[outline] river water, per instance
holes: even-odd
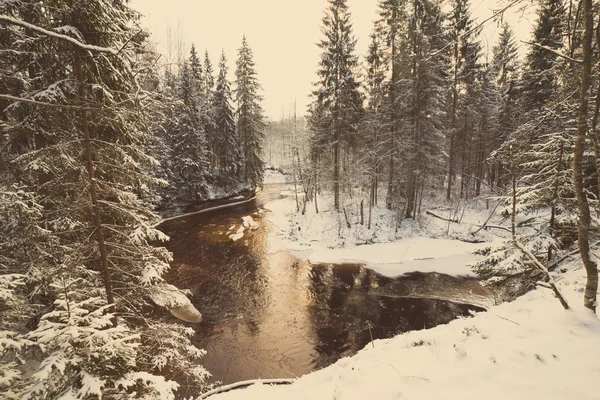
[[[195,345],[206,350],[207,354],[201,361],[216,380],[226,383],[255,378],[292,378],[329,365],[341,358],[356,353],[373,339],[388,338],[403,332],[432,327],[483,309],[476,306],[447,300],[460,298],[461,293],[485,296],[485,292],[476,280],[436,274],[413,273],[394,279],[382,276],[359,265],[350,264],[332,265],[313,265],[285,252],[269,255],[267,238],[271,227],[265,217],[269,211],[263,207],[270,201],[285,197],[282,185],[267,185],[254,201],[241,205],[187,217],[164,223],[160,228],[171,237],[168,247],[174,255],[173,267],[167,278],[169,282],[181,288],[191,289],[192,302],[203,315],[203,322],[192,326],[196,331],[193,341]],[[258,225],[246,228],[243,238],[234,242],[229,236],[240,228],[244,216],[251,216]]]

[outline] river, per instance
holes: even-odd
[[[291,378],[328,366],[342,357],[354,354],[374,339],[391,337],[403,332],[432,327],[483,309],[476,306],[448,300],[460,298],[461,293],[487,295],[475,279],[436,274],[411,273],[398,278],[387,278],[356,264],[313,265],[285,252],[268,254],[268,235],[271,227],[265,217],[268,213],[264,206],[270,201],[286,197],[282,184],[266,185],[253,202],[166,222],[159,228],[171,237],[168,247],[174,254],[173,267],[167,278],[170,283],[192,291],[192,302],[203,315],[203,322],[191,326],[195,329],[194,344],[208,352],[201,362],[217,380],[226,383],[255,378]],[[255,227],[247,226],[241,240],[233,241],[229,236],[239,230],[245,216],[251,216],[257,223]],[[441,293],[453,293],[447,297]]]

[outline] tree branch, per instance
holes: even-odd
[[[544,275],[550,287],[554,292],[564,309],[566,310],[570,309],[568,304],[556,286],[552,278],[550,277],[548,269],[530,252],[524,247],[522,245],[516,238],[513,242],[518,249],[532,262],[534,266],[540,270]]]
[[[21,20],[4,15],[0,15],[0,22],[4,22],[10,24],[16,25],[45,35],[51,37],[63,40],[71,43],[82,49],[97,52],[110,53],[108,54],[118,55],[118,51],[114,49],[103,47],[85,44],[76,39],[69,36],[52,31],[47,30],[36,25],[31,24]]]
[[[60,104],[56,104],[38,101],[4,94],[0,94],[0,99],[9,100],[9,101],[26,103],[40,106],[57,108],[79,110],[88,110],[99,111],[103,108],[91,107],[87,107],[70,105]]]
[[[539,44],[539,43],[532,42],[520,41],[523,43],[531,46],[535,46],[541,48],[554,54],[559,57],[566,59],[566,60],[580,64],[584,64],[582,60],[575,59],[571,57],[553,49],[547,46]]]

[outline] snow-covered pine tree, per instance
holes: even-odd
[[[407,22],[406,0],[381,0],[378,6],[378,19],[375,23],[375,30],[380,40],[380,50],[382,54],[382,61],[385,65],[386,77],[383,86],[385,93],[385,101],[382,107],[384,122],[387,126],[386,139],[390,149],[387,164],[389,164],[386,204],[387,208],[394,208],[398,205],[397,170],[399,162],[398,136],[399,130],[401,90],[399,86],[401,82],[400,75],[399,55],[403,44],[401,40],[407,36]]]
[[[218,146],[219,139],[215,127],[215,112],[214,107],[215,83],[213,67],[207,50],[205,52],[204,59],[204,63],[201,88],[202,89],[200,109],[201,119],[201,123],[205,132],[208,149],[208,155],[211,172],[219,169],[220,162],[218,158],[220,150]]]
[[[509,139],[511,134],[517,129],[522,118],[522,111],[520,106],[519,79],[518,72],[519,68],[518,55],[518,48],[515,42],[514,33],[508,23],[504,23],[497,43],[493,49],[493,56],[491,68],[497,93],[497,108],[493,116],[493,130],[494,134],[491,140],[490,147],[492,151],[497,150]],[[502,176],[506,174],[500,163],[490,162],[489,184],[493,187],[502,183]]]
[[[515,213],[529,216],[527,225],[515,227],[515,237],[490,252],[487,258],[476,266],[475,270],[483,276],[503,281],[519,274],[535,275],[537,270],[526,262],[521,250],[515,247],[514,241],[543,261],[550,261],[557,250],[563,249],[575,240],[573,233],[577,218],[577,207],[572,173],[574,133],[576,129],[576,110],[573,94],[573,79],[566,61],[559,58],[556,53],[570,53],[564,46],[562,31],[564,23],[563,7],[560,1],[549,0],[542,3],[538,15],[533,42],[538,44],[530,47],[521,81],[522,95],[516,92],[517,102],[524,111],[514,131],[504,131],[509,135],[499,149],[492,154],[492,161],[500,164],[504,169],[505,178],[499,177],[500,182],[508,183],[512,179],[516,180]],[[510,94],[503,90],[502,79],[502,69],[497,68],[497,80],[502,97],[497,122],[499,132],[515,123],[509,114],[519,117],[519,113],[504,111],[508,106]],[[507,198],[504,214],[513,217],[512,199]],[[497,47],[495,60],[504,59],[499,55],[508,52]],[[503,34],[500,46],[508,42],[507,35]],[[540,48],[540,44],[555,51]]]
[[[240,145],[237,134],[232,103],[232,94],[228,77],[227,59],[223,50],[219,64],[219,73],[217,79],[212,105],[214,114],[215,130],[214,145],[218,153],[219,167],[225,176],[225,178],[230,180],[236,176],[240,167],[239,161],[240,157]]]
[[[240,175],[244,182],[254,187],[262,186],[264,169],[262,142],[266,125],[261,104],[262,98],[260,94],[261,87],[257,77],[253,55],[246,38],[244,35],[236,63],[235,100],[237,107],[236,113],[237,117],[237,134],[241,151],[241,168]]]
[[[540,46],[543,46],[558,52],[563,46],[563,30],[565,15],[563,0],[543,0],[540,5],[532,40],[533,44],[530,48],[526,58],[524,71],[521,83],[524,109],[535,113],[544,108],[547,103],[555,92],[558,84],[555,69],[558,58],[557,54]]]
[[[425,186],[434,176],[439,175],[444,161],[443,142],[443,126],[445,118],[444,101],[447,79],[448,61],[442,51],[446,43],[442,23],[445,17],[441,10],[440,2],[435,0],[409,2],[410,17],[406,45],[401,55],[401,69],[400,73],[403,84],[404,99],[402,103],[403,117],[403,128],[401,134],[401,150],[402,168],[406,172],[399,186],[403,188],[403,195],[406,200],[406,217],[415,218],[420,211],[421,203]]]
[[[202,103],[202,98],[204,94],[203,81],[204,83],[204,76],[201,62],[196,51],[194,43],[191,46],[189,59],[188,60],[189,67],[192,77],[194,83],[195,95],[197,99],[198,104]]]
[[[197,202],[206,197],[208,190],[206,183],[206,176],[208,168],[206,136],[202,125],[200,105],[201,99],[200,94],[201,74],[199,77],[199,61],[196,60],[197,65],[192,69],[192,63],[197,56],[192,52],[188,61],[184,62],[180,69],[177,90],[177,97],[182,103],[171,120],[170,134],[173,161],[172,165],[177,177],[175,184],[188,189],[185,200]]]
[[[29,241],[22,249],[11,246],[8,263],[21,269],[26,277],[27,302],[41,313],[28,325],[34,330],[26,337],[41,350],[26,356],[40,356],[41,364],[23,384],[23,395],[38,398],[55,398],[68,395],[90,398],[101,389],[124,398],[134,390],[143,398],[173,398],[174,382],[168,382],[161,374],[199,377],[197,372],[188,373],[186,363],[172,357],[165,364],[163,350],[172,353],[173,343],[181,347],[180,359],[198,357],[201,352],[190,344],[187,331],[165,330],[164,337],[170,340],[157,342],[151,318],[142,324],[137,321],[162,283],[172,255],[167,250],[150,244],[167,239],[154,228],[159,219],[143,205],[139,195],[152,189],[159,181],[144,173],[143,165],[156,163],[141,150],[147,139],[140,113],[144,112],[144,98],[136,81],[135,58],[139,43],[134,39],[139,29],[133,27],[138,15],[121,1],[99,1],[73,4],[56,0],[42,8],[38,2],[27,3],[32,7],[17,8],[9,13],[16,19],[7,21],[21,40],[9,42],[7,49],[14,57],[15,65],[31,65],[14,76],[20,83],[14,93],[23,101],[14,101],[5,109],[6,123],[2,125],[3,134],[23,139],[19,146],[10,146],[13,160],[6,179],[19,188],[20,204],[23,226],[12,230],[11,243]]]
[[[393,145],[388,127],[389,120],[384,110],[387,101],[385,84],[386,74],[386,67],[381,47],[382,45],[380,36],[374,31],[371,36],[371,42],[366,59],[367,63],[365,83],[368,103],[362,123],[363,131],[367,134],[364,151],[365,161],[364,173],[368,176],[369,210],[369,217],[373,206],[377,204],[378,196],[378,184],[381,177],[381,168],[389,156],[387,148]],[[367,224],[370,230],[370,217]]]
[[[469,0],[451,0],[452,10],[448,18],[449,28],[450,75],[451,85],[451,98],[449,105],[450,122],[451,126],[448,132],[449,140],[449,152],[447,186],[447,199],[450,200],[452,196],[452,189],[457,173],[461,176],[461,197],[465,196],[465,181],[469,179],[470,169],[469,156],[471,152],[471,141],[473,134],[473,128],[476,124],[475,115],[477,77],[479,76],[479,58],[481,54],[481,46],[477,38],[479,31],[474,29]]]
[[[318,73],[319,79],[313,94],[315,103],[312,107],[312,112],[318,114],[319,118],[312,117],[313,132],[324,136],[314,138],[313,144],[318,144],[333,148],[331,159],[333,177],[334,206],[336,210],[340,210],[341,173],[343,158],[343,154],[347,153],[354,147],[357,140],[357,128],[363,114],[362,96],[359,90],[359,83],[356,78],[356,71],[358,64],[358,59],[355,53],[356,40],[353,35],[350,12],[346,0],[328,0],[328,6],[322,21],[322,31],[325,37],[320,41],[319,46],[322,51]],[[314,126],[315,122],[320,122],[326,124],[319,127]]]

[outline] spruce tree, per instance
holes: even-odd
[[[244,35],[242,45],[238,51],[238,57],[236,61],[235,101],[237,106],[237,133],[241,151],[241,166],[240,175],[244,182],[255,187],[262,186],[264,167],[264,162],[262,158],[262,142],[266,125],[261,104],[262,97],[259,93],[261,89],[255,69],[254,56]]]
[[[313,143],[318,143],[333,147],[332,159],[334,202],[335,209],[340,210],[341,171],[342,167],[342,153],[347,152],[355,146],[357,138],[357,128],[363,113],[362,97],[359,91],[359,83],[355,76],[358,60],[355,51],[356,40],[353,35],[349,9],[346,0],[328,0],[328,7],[322,22],[322,31],[325,37],[320,41],[319,46],[322,50],[318,73],[319,78],[316,89],[313,94],[315,103],[312,111],[329,118],[328,122],[319,117],[311,120],[324,122],[329,127],[325,130],[322,126],[313,128],[314,133],[324,136],[314,139]]]
[[[452,10],[449,16],[450,59],[451,99],[449,103],[450,127],[448,131],[449,141],[449,154],[447,184],[447,199],[450,200],[452,195],[452,188],[456,175],[457,170],[462,173],[461,186],[461,197],[465,195],[465,181],[468,177],[470,167],[468,160],[475,121],[471,118],[475,112],[476,99],[475,90],[476,80],[480,73],[478,62],[481,52],[481,46],[477,40],[478,31],[473,28],[473,21],[470,10],[470,0],[452,0],[451,4]]]
[[[33,374],[23,375],[21,398],[60,398],[122,397],[134,390],[142,396],[172,398],[177,384],[159,375],[166,369],[192,378],[200,385],[206,378],[206,371],[187,362],[203,353],[189,344],[188,332],[161,324],[149,317],[141,324],[136,320],[151,304],[151,299],[164,285],[163,275],[169,268],[171,255],[165,248],[152,245],[167,238],[154,227],[159,220],[143,203],[140,197],[161,182],[145,173],[145,167],[157,162],[142,151],[147,139],[141,117],[146,101],[136,79],[135,55],[139,50],[134,27],[138,15],[121,1],[100,1],[72,4],[54,1],[46,7],[31,7],[36,14],[21,13],[25,8],[11,13],[18,21],[23,19],[44,29],[14,28],[21,40],[8,43],[7,49],[15,58],[16,64],[31,65],[17,75],[22,84],[13,93],[24,100],[12,102],[5,110],[6,122],[1,128],[8,135],[20,134],[24,141],[10,149],[12,162],[6,178],[12,187],[1,194],[27,201],[12,210],[21,209],[20,225],[3,225],[12,235],[10,242],[0,244],[3,268],[6,261],[10,274],[27,275],[23,299],[40,313],[30,326],[31,331],[22,336],[28,346],[38,346],[38,362],[32,362]],[[171,354],[175,346],[183,357],[178,361],[164,354]],[[30,244],[19,249],[13,245],[19,242]],[[3,272],[0,285],[6,285],[7,277]],[[71,40],[62,39],[60,34],[69,36]],[[28,331],[23,324],[18,331]]]
[[[557,54],[539,46],[547,47],[552,50],[559,51],[563,45],[563,31],[564,9],[563,0],[545,0],[541,3],[538,13],[537,21],[534,29],[532,41],[535,44],[531,46],[526,58],[525,67],[522,81],[523,105],[525,110],[535,112],[543,108],[550,99],[557,88],[556,75],[554,71],[558,60]]]
[[[402,106],[405,122],[401,137],[402,146],[401,155],[406,173],[401,182],[406,203],[406,217],[415,218],[420,211],[425,186],[431,178],[440,172],[444,158],[443,151],[444,95],[446,84],[447,59],[440,53],[446,44],[442,24],[445,17],[441,10],[440,2],[436,0],[420,1],[415,0],[409,3],[411,15],[405,49],[402,55],[401,75],[405,85],[403,92],[407,94]]]
[[[386,204],[387,208],[392,208],[393,203],[397,205],[398,201],[396,170],[399,163],[398,137],[401,117],[400,112],[401,91],[400,86],[401,82],[400,69],[400,55],[403,44],[403,39],[407,34],[407,0],[382,0],[379,4],[378,14],[379,18],[375,23],[376,34],[381,38],[380,49],[386,72],[386,78],[383,84],[386,96],[382,111],[388,129],[386,140],[391,150],[389,156],[389,174]]]
[[[213,171],[219,168],[219,160],[218,155],[220,151],[218,147],[218,140],[217,133],[215,129],[215,111],[213,108],[215,84],[212,64],[207,51],[205,51],[204,62],[204,66],[201,85],[201,100],[200,105],[201,123],[206,135],[206,139],[209,153],[210,167]]]
[[[227,77],[228,71],[226,55],[223,50],[219,64],[219,72],[216,83],[212,105],[214,114],[215,134],[213,140],[219,162],[219,168],[224,172],[226,177],[234,177],[239,167],[240,151],[240,144],[238,140],[232,103],[232,95],[229,82]]]
[[[172,118],[170,131],[173,154],[173,165],[177,178],[177,184],[188,188],[188,200],[197,201],[207,196],[206,176],[208,167],[206,134],[202,123],[201,96],[201,83],[200,64],[193,47],[188,61],[183,63],[179,72],[177,91],[177,97],[183,105]]]
[[[382,46],[382,40],[377,33],[373,32],[369,49],[366,59],[367,67],[365,83],[368,102],[362,126],[367,135],[365,152],[366,162],[365,170],[369,177],[369,216],[372,206],[377,204],[378,192],[378,183],[381,174],[380,170],[387,156],[386,145],[393,144],[388,134],[388,115],[385,110],[387,100],[385,84],[386,78],[386,68]],[[368,225],[370,229],[370,218]]]

